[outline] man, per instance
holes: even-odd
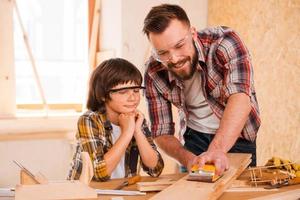
[[[255,94],[253,79],[253,69],[248,51],[237,34],[231,29],[227,27],[221,27],[211,28],[198,32],[192,27],[184,10],[177,5],[164,4],[151,8],[144,21],[143,31],[147,36],[153,48],[152,55],[147,63],[145,75],[146,96],[149,108],[149,113],[152,125],[152,132],[156,142],[167,154],[176,159],[189,170],[193,164],[203,165],[207,163],[214,163],[217,169],[217,174],[222,174],[229,166],[227,152],[240,152],[252,154],[252,166],[256,165],[256,137],[260,124],[259,110]],[[171,103],[179,109],[180,123],[181,129],[184,133],[184,147],[174,135],[174,126],[171,108]]]

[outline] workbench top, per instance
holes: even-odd
[[[258,191],[252,192],[226,192],[218,199],[221,200],[231,200],[235,199],[240,200],[244,200],[257,197],[261,197],[263,196],[281,192],[293,190],[298,189],[300,189],[300,185],[295,185],[291,186],[288,186],[277,189],[279,190],[256,192]],[[101,189],[113,189],[124,181],[126,179],[114,179],[116,180],[111,180],[107,182],[93,182],[91,183],[91,187]],[[144,177],[142,177],[141,181],[155,181],[159,179],[167,179],[178,180],[188,174],[182,173],[180,174],[175,174],[163,175],[158,178],[148,177],[150,176]],[[158,193],[156,192],[147,192],[147,194],[143,196],[122,196],[124,200],[144,200],[148,199]],[[110,200],[113,198],[111,197],[116,197],[118,196],[106,195],[99,195],[99,199],[104,200]],[[137,190],[137,189],[136,185],[133,185],[125,187],[124,186],[123,190]],[[239,180],[243,180],[248,179],[249,175],[246,171],[239,178]]]
[[[300,189],[300,184],[298,185],[288,186],[280,188],[279,189],[275,191],[249,192],[226,192],[218,199],[221,200],[232,200],[236,199],[240,200],[244,200],[257,197],[260,197],[280,192],[291,191],[291,190]],[[121,184],[125,179],[115,179],[105,182],[91,182],[90,186],[96,189],[113,189],[117,186]],[[144,182],[149,181],[156,181],[160,179],[167,179],[178,180],[186,175],[188,175],[184,173],[179,173],[181,174],[175,174],[163,175],[158,178],[155,178],[147,176],[143,176],[141,180],[142,181]],[[150,198],[156,194],[158,193],[156,192],[147,192],[147,194],[142,196],[122,196],[124,200],[145,200]],[[99,194],[98,199],[105,200],[112,200],[112,197],[119,197],[115,195],[100,195]],[[122,189],[124,190],[137,190],[136,184],[128,186],[127,186]],[[249,173],[245,172],[239,177],[239,180],[244,180],[249,178]],[[12,197],[0,197],[0,200],[14,200],[14,198]]]

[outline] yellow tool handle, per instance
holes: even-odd
[[[214,165],[210,164],[206,164],[200,168],[199,167],[198,165],[193,165],[191,169],[191,171],[195,171],[200,170],[210,172],[215,172],[216,169]]]
[[[296,178],[291,179],[288,181],[289,185],[291,185],[300,184],[300,177],[296,177]]]
[[[129,178],[128,181],[128,185],[131,185],[136,183],[140,181],[141,181],[141,176],[137,175],[134,176]]]
[[[130,177],[125,181],[117,187],[114,189],[119,190],[120,190],[124,187],[130,185],[132,185],[140,181],[141,180],[141,176],[137,175],[136,176]]]

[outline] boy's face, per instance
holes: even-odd
[[[135,83],[131,82],[130,82],[123,84],[119,84],[111,89],[110,92],[110,97],[111,99],[106,102],[106,109],[108,112],[111,111],[117,113],[128,113],[136,111],[136,109],[139,104],[140,100],[140,96],[141,90],[140,86]]]
[[[193,40],[196,36],[196,32],[194,28],[191,28],[186,24],[176,19],[173,19],[165,30],[161,33],[149,33],[149,39],[152,45],[153,49],[153,55],[155,59],[162,63],[165,68],[171,72],[180,79],[185,80],[191,78],[196,69],[197,61],[196,52]]]

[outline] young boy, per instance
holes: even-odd
[[[140,101],[140,94],[143,87],[141,87],[142,81],[142,76],[138,69],[131,63],[121,58],[114,58],[102,62],[93,72],[91,76],[90,81],[87,105],[88,111],[81,116],[78,121],[78,131],[76,135],[78,142],[72,164],[72,167],[69,173],[68,179],[72,180],[79,179],[82,167],[82,162],[80,154],[83,151],[88,152],[93,163],[94,175],[93,180],[98,181],[105,181],[111,178],[122,178],[135,175],[137,171],[137,167],[138,157],[140,157],[142,167],[145,172],[152,176],[158,177],[162,171],[164,164],[160,154],[157,150],[155,145],[151,137],[151,133],[148,128],[142,113],[136,109]]]

